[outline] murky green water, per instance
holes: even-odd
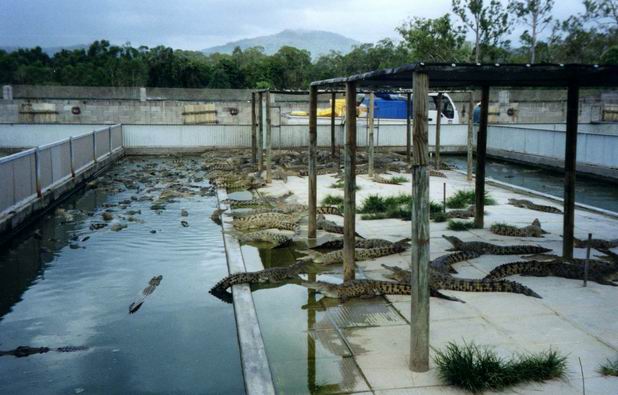
[[[120,162],[107,173],[115,180],[107,191],[100,188],[79,193],[61,206],[69,215],[49,215],[0,251],[0,350],[10,350],[22,345],[42,347],[86,346],[88,350],[65,353],[52,351],[23,358],[0,356],[0,394],[76,393],[126,394],[211,393],[244,393],[233,309],[231,305],[222,303],[208,293],[209,288],[228,272],[220,227],[208,219],[216,204],[216,198],[198,193],[206,184],[196,168],[185,171],[183,165],[168,159],[132,160]],[[158,178],[163,175],[181,185],[192,185],[193,193],[171,199],[160,212],[151,210],[152,201],[139,199],[144,196],[156,196],[166,188],[178,190],[173,184],[145,185],[138,180],[135,185],[122,186],[123,182],[135,180],[135,175],[144,175],[145,179]],[[162,281],[135,314],[129,314],[129,306],[147,285],[149,279],[162,274]],[[90,224],[104,222],[100,216],[106,207],[114,217],[108,226],[99,230],[90,230]],[[126,228],[116,232],[110,229],[115,222],[126,224]],[[142,210],[130,222],[128,210]],[[188,210],[188,216],[181,217],[181,208]],[[143,167],[147,163],[158,164],[149,168]],[[181,220],[187,221],[187,227],[181,225]]]
[[[545,169],[492,159],[488,159],[486,165],[486,175],[491,178],[511,184],[520,186],[559,197],[563,198],[564,186],[564,174],[562,173]],[[576,202],[585,204],[616,212],[618,212],[618,184],[578,175],[576,181]],[[467,164],[465,156],[446,156],[444,160],[465,171]]]

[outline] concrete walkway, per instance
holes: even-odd
[[[494,347],[502,354],[543,351],[551,347],[568,355],[568,379],[517,387],[506,393],[582,394],[582,382],[579,363],[581,357],[587,394],[618,395],[618,378],[604,378],[597,372],[599,365],[609,359],[618,357],[618,287],[604,286],[590,281],[585,289],[581,281],[550,277],[544,278],[512,276],[511,280],[517,281],[531,288],[544,298],[538,299],[515,294],[444,292],[463,300],[465,304],[431,298],[431,314],[430,333],[432,355],[449,342],[473,342]],[[308,331],[319,346],[314,350],[316,359],[325,353],[326,371],[339,367],[332,392],[371,392],[381,394],[457,394],[464,393],[439,381],[433,362],[428,373],[413,373],[408,369],[410,296],[389,296],[326,306],[301,332]],[[556,254],[561,254],[562,215],[536,212],[507,205],[509,197],[526,198],[541,204],[560,206],[542,198],[526,196],[488,185],[487,190],[498,204],[486,207],[486,229],[455,232],[446,230],[447,223],[431,223],[431,259],[444,254],[449,245],[441,234],[456,235],[465,241],[481,240],[499,244],[537,244],[553,249]],[[576,210],[576,237],[585,238],[590,231],[595,238],[618,238],[618,220],[598,214]],[[410,222],[393,219],[365,221],[357,215],[357,230],[363,237],[396,240],[410,236]],[[535,217],[540,219],[543,228],[550,233],[543,239],[503,237],[489,232],[491,223],[504,222],[519,226],[529,225]],[[459,277],[481,278],[498,265],[519,260],[519,256],[487,256],[455,265]],[[373,183],[365,176],[358,176],[357,208],[369,194],[392,195],[411,192],[410,182],[398,186]],[[447,196],[463,189],[473,189],[473,185],[457,172],[447,171],[448,179],[431,177],[430,194],[433,201],[442,201],[443,182],[447,183]],[[381,267],[382,263],[408,268],[411,256],[409,252],[357,264],[361,273],[369,278],[383,279],[385,272]],[[307,204],[307,178],[290,177],[287,183],[276,181],[260,191],[277,196],[291,190],[298,202]],[[330,188],[335,181],[333,176],[318,176],[318,203],[328,194],[343,196],[343,190]],[[333,272],[319,278],[331,281],[341,281],[336,267]],[[268,324],[269,318],[257,308],[261,327]],[[575,249],[575,257],[585,257],[585,249]],[[280,374],[270,361],[276,383]],[[342,217],[328,216],[333,220],[343,224]],[[319,239],[330,237],[320,232]],[[325,373],[327,383],[332,375]]]

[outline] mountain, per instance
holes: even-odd
[[[207,54],[216,53],[232,53],[237,46],[243,49],[259,46],[263,47],[266,54],[270,55],[278,51],[281,46],[292,46],[301,49],[305,49],[311,52],[312,57],[316,58],[333,50],[345,53],[349,52],[354,45],[360,44],[360,42],[342,35],[330,32],[311,30],[284,30],[276,34],[244,39],[227,43],[223,45],[207,48],[201,51]]]

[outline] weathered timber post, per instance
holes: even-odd
[[[563,258],[572,258],[574,239],[574,221],[575,199],[576,161],[576,157],[578,122],[579,87],[575,83],[570,83],[568,87],[567,98],[566,131],[565,154],[564,204],[563,233]]]
[[[443,95],[440,91],[437,96],[436,109],[436,118],[435,141],[435,169],[440,171],[440,149],[441,145],[440,140],[441,125],[442,105],[442,99]]]
[[[368,176],[373,178],[374,172],[374,121],[375,99],[375,95],[373,91],[370,94],[368,114],[367,120],[368,126],[368,145],[367,143],[368,151]]]
[[[473,96],[473,92],[470,92],[469,97],[468,125],[467,134],[467,180],[470,181],[472,180],[472,175],[473,153],[472,145],[473,135],[473,113],[474,109]]]
[[[269,90],[265,95],[266,105],[266,137],[265,141],[266,149],[266,182],[271,184],[272,178],[271,160],[272,156],[272,130],[271,107],[271,94]]]
[[[346,133],[345,156],[344,201],[344,224],[343,269],[344,281],[353,280],[355,277],[355,258],[354,254],[355,244],[355,190],[356,184],[355,180],[356,172],[356,120],[357,116],[356,101],[356,86],[355,82],[346,82]]]
[[[413,72],[413,108],[414,114],[413,137],[412,189],[411,232],[412,247],[411,252],[411,316],[410,367],[413,372],[425,372],[429,370],[429,287],[428,276],[429,254],[429,179],[427,166],[428,162],[428,127],[427,98],[429,86],[427,73]]]
[[[252,91],[251,96],[251,148],[252,162],[254,165],[257,164],[257,127],[256,120],[257,122],[256,105],[256,93]]]
[[[477,134],[477,155],[476,168],[475,191],[475,228],[484,228],[484,206],[485,184],[485,169],[486,157],[488,110],[489,102],[489,85],[483,85],[481,93],[481,103],[480,122]]]
[[[411,137],[412,139],[411,132],[411,115],[412,115],[410,110],[411,106],[411,93],[409,92],[407,93],[406,110],[406,115],[407,113],[406,120],[406,160],[409,165],[411,162]]]
[[[316,217],[317,195],[317,174],[316,170],[317,154],[317,87],[311,86],[310,90],[309,105],[309,149],[308,172],[308,184],[309,188],[308,205],[308,238],[312,239],[316,239]]]
[[[263,145],[264,123],[263,98],[263,92],[258,92],[259,105],[258,103],[259,108],[258,112],[259,116],[259,125],[257,139],[257,159],[258,167],[257,169],[260,173],[263,169],[263,155],[262,151]]]
[[[330,119],[331,123],[331,155],[334,160],[335,157],[336,146],[335,123],[336,100],[336,93],[334,90],[331,94],[331,115]]]

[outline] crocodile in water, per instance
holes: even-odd
[[[290,280],[297,280],[301,277],[297,275],[304,273],[309,263],[302,261],[298,261],[291,265],[286,267],[278,267],[270,268],[254,272],[247,272],[235,273],[227,276],[221,280],[214,286],[210,290],[211,293],[224,291],[228,288],[234,285],[241,284],[277,283],[278,283]]]
[[[292,237],[287,235],[270,231],[264,230],[262,231],[258,231],[252,232],[245,234],[239,236],[239,240],[246,243],[249,242],[267,242],[273,244],[275,248],[281,247],[289,245],[292,241]]]
[[[446,250],[449,251],[469,251],[476,252],[481,254],[500,255],[529,254],[535,254],[547,252],[552,250],[543,247],[532,245],[501,246],[485,242],[472,241],[470,242],[464,242],[454,236],[449,236],[443,235],[443,237],[452,244],[453,248]]]
[[[384,247],[389,246],[393,244],[393,242],[387,240],[381,239],[355,239],[355,248],[365,249],[369,248]],[[338,238],[340,239],[331,240],[311,248],[312,249],[342,249],[344,244],[343,238]],[[410,239],[405,239],[408,241]]]
[[[162,279],[162,275],[158,275],[151,278],[147,287],[143,289],[143,291],[138,296],[135,301],[130,304],[129,309],[129,313],[132,314],[138,311],[144,302],[146,297],[153,293],[154,291],[160,283]]]
[[[88,347],[84,346],[67,346],[54,348],[44,347],[40,347],[20,346],[14,349],[5,351],[0,350],[0,356],[13,356],[19,358],[25,357],[36,354],[41,354],[46,353],[52,351],[65,353],[68,352],[74,352],[88,350]]]
[[[490,229],[491,232],[499,235],[517,237],[535,237],[540,238],[544,236],[542,235],[548,233],[541,228],[541,224],[539,220],[535,219],[530,225],[523,227],[518,227],[506,224],[493,224]]]
[[[552,206],[549,206],[536,204],[531,201],[524,199],[517,199],[509,198],[508,203],[516,207],[525,208],[532,210],[550,213],[562,214],[561,210]]]

